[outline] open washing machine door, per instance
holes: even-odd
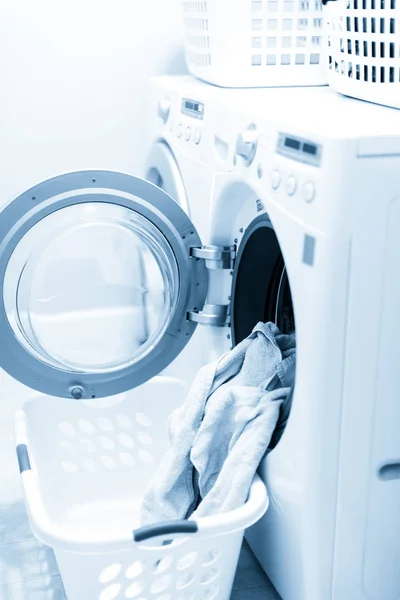
[[[145,169],[145,179],[149,181],[164,191],[172,197],[187,214],[189,214],[189,209],[188,202],[184,185],[178,165],[172,152],[168,145],[162,141],[158,141],[153,145],[146,162]]]
[[[206,297],[208,277],[205,261],[195,257],[194,249],[202,248],[199,236],[184,210],[166,193],[151,183],[125,174],[103,171],[88,171],[62,175],[43,182],[19,196],[0,211],[0,288],[0,366],[16,379],[38,391],[59,397],[81,399],[110,396],[138,386],[159,373],[181,352],[193,334],[197,323],[189,317],[202,309]]]

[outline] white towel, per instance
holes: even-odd
[[[142,509],[142,524],[148,524],[160,521],[186,518],[221,513],[239,507],[246,501],[252,480],[260,461],[266,452],[279,416],[280,405],[287,396],[293,382],[295,358],[295,335],[282,335],[273,323],[259,323],[248,338],[217,361],[201,369],[192,386],[185,403],[170,416],[170,434],[171,446],[148,485],[144,495]]]

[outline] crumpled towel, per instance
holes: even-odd
[[[282,335],[273,323],[258,323],[250,336],[217,361],[202,368],[193,383],[185,403],[171,414],[169,425],[171,446],[149,483],[143,498],[141,521],[145,525],[165,520],[201,517],[226,512],[242,505],[246,502],[253,477],[263,456],[266,452],[279,417],[280,407],[287,396],[294,381],[295,363],[295,335]]]

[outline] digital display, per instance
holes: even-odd
[[[188,99],[182,99],[182,113],[195,118],[199,119],[203,119],[204,115],[204,104],[200,102],[194,100]]]
[[[306,153],[315,156],[317,153],[317,146],[313,144],[307,143],[303,143],[303,146],[302,151]]]
[[[300,162],[305,162],[319,167],[321,161],[322,147],[318,144],[313,143],[313,142],[282,133],[280,133],[278,137],[278,144],[277,149],[278,153]]]
[[[285,140],[285,147],[297,150],[299,150],[301,145],[299,141],[295,139],[286,137]]]
[[[188,110],[193,110],[197,112],[199,111],[199,103],[190,101],[185,101],[185,109]]]

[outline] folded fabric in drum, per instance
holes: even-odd
[[[148,524],[165,520],[200,517],[226,512],[245,504],[252,480],[260,462],[267,450],[279,417],[281,407],[288,395],[294,380],[296,352],[294,334],[289,335],[281,334],[273,323],[258,323],[249,337],[217,361],[202,368],[199,372],[184,404],[171,415],[169,426],[171,446],[145,490],[142,508],[142,524]]]

